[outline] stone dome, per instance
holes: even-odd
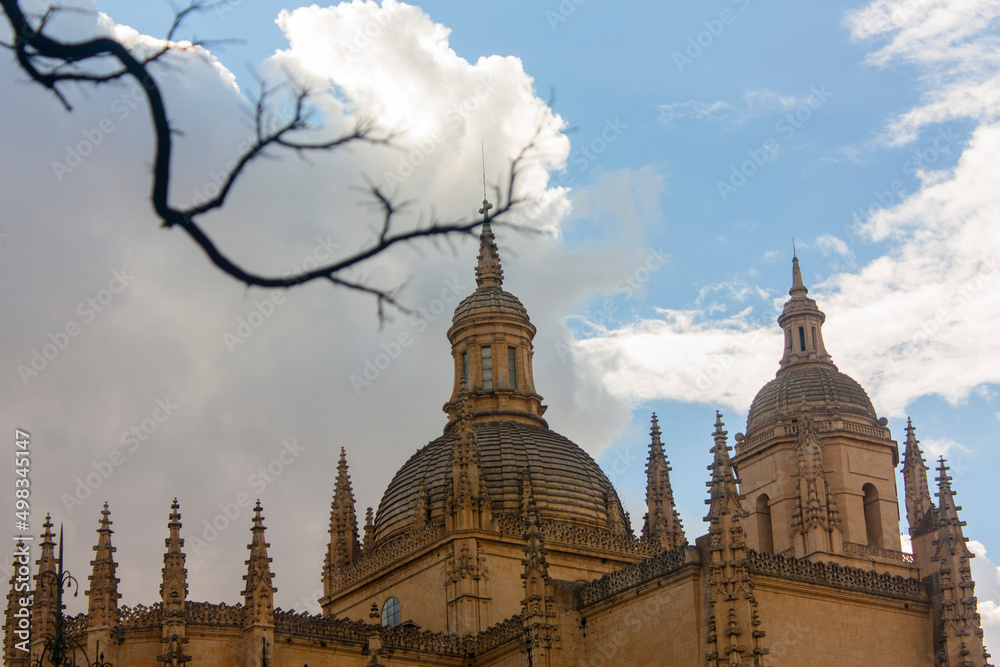
[[[521,513],[521,472],[527,470],[541,520],[608,530],[608,512],[618,522],[622,521],[624,512],[614,487],[594,460],[580,447],[568,439],[544,427],[506,420],[475,423],[480,459],[480,468],[495,515]],[[431,523],[442,518],[449,490],[454,432],[448,432],[418,450],[399,470],[389,484],[380,502],[375,521],[375,544],[379,545],[412,529],[421,489],[425,490]]]
[[[831,364],[806,364],[784,368],[758,392],[751,405],[747,422],[748,435],[753,431],[793,412],[801,412],[804,406],[821,413],[851,414],[872,419],[873,425],[878,422],[875,410],[864,388],[852,378],[840,372]]]
[[[518,298],[512,294],[498,287],[477,290],[461,301],[454,312],[453,323],[472,317],[490,315],[509,315],[529,321],[526,309]]]

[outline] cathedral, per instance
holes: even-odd
[[[26,560],[9,582],[3,663],[13,666],[63,664],[126,667],[193,665],[245,667],[395,666],[414,665],[525,667],[585,666],[774,667],[985,667],[988,663],[960,513],[945,460],[937,461],[934,497],[915,428],[908,421],[902,458],[903,500],[896,493],[899,447],[861,385],[838,370],[823,341],[824,315],[804,286],[796,257],[792,261],[792,282],[775,337],[777,375],[761,389],[751,404],[744,433],[736,433],[731,444],[721,413],[705,431],[707,535],[688,535],[675,506],[669,466],[656,416],[652,415],[647,460],[646,512],[636,533],[609,478],[584,450],[550,428],[532,373],[534,327],[522,302],[503,288],[503,272],[485,200],[474,291],[458,304],[448,333],[453,359],[453,390],[444,407],[444,432],[402,463],[375,510],[359,517],[344,449],[333,485],[328,544],[322,568],[321,615],[276,610],[264,514],[259,501],[252,520],[242,604],[189,601],[180,506],[175,498],[167,518],[160,599],[148,605],[120,606],[109,508],[102,510],[88,588],[88,612],[69,617],[61,613],[62,549],[47,517],[34,571]],[[913,554],[901,551],[900,504],[905,510]]]

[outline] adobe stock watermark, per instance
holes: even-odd
[[[247,153],[258,141],[258,132],[255,130],[244,138],[236,148],[236,157],[228,161],[222,170],[216,171],[208,170],[208,181],[200,188],[196,187],[192,189],[191,207],[197,207],[217,197],[231,174],[236,167],[239,159]],[[260,135],[267,135],[276,131],[281,122],[275,114],[265,114],[260,131]]]
[[[286,302],[285,290],[273,289],[260,299],[253,299],[253,308],[249,313],[236,319],[234,328],[223,332],[222,339],[230,353],[235,352],[238,347],[244,343],[268,320],[273,316],[279,306]],[[317,243],[309,254],[298,263],[290,267],[284,274],[285,276],[294,275],[304,271],[312,271],[333,260],[334,253],[341,245],[333,240],[328,234],[325,238],[321,237],[316,238]]]
[[[713,356],[712,360],[696,371],[694,375],[694,384],[697,389],[702,390],[708,389],[722,380],[734,367],[738,353],[742,351],[744,346],[740,343],[736,343],[719,354]]]
[[[225,17],[225,15],[234,11],[244,3],[244,0],[224,0],[214,4],[215,13],[218,19],[221,20]]]
[[[361,27],[355,28],[354,36],[350,43],[345,42],[341,43],[341,51],[349,60],[353,60],[360,56],[365,49],[371,44],[373,39],[377,38],[393,19],[397,10],[402,6],[398,4],[387,5],[383,3],[381,7],[376,10],[375,16],[371,18]]]
[[[452,312],[454,306],[470,287],[460,282],[455,276],[445,280],[444,285],[439,295],[424,306],[417,308],[415,313],[408,320],[408,328],[400,331],[393,340],[380,343],[381,352],[365,359],[359,372],[353,373],[349,376],[349,380],[357,396],[379,379],[382,375],[414,342],[414,336],[411,329],[417,334],[421,334],[435,321],[443,315]]]
[[[613,459],[607,467],[601,466],[606,472],[612,484],[617,486],[625,482],[623,476],[634,467],[636,463],[644,464],[646,455],[646,446],[640,447],[634,444],[630,444],[625,447],[614,451]]]
[[[554,177],[560,187],[570,187],[575,184],[577,176],[586,172],[622,135],[629,126],[621,121],[618,115],[614,119],[606,118],[603,128],[580,148],[571,152],[568,160],[569,168],[565,169]],[[546,188],[542,196],[536,200],[532,201],[524,210],[511,214],[510,219],[516,222],[536,221],[538,217],[552,201],[554,196],[552,188]]]
[[[181,406],[169,397],[155,400],[155,406],[149,415],[123,432],[120,439],[122,449],[112,449],[106,458],[91,463],[93,471],[75,479],[76,486],[72,494],[63,492],[61,499],[68,513],[72,513],[87,500],[125,463],[129,456],[147,443],[157,431]]]
[[[66,144],[65,149],[65,157],[59,161],[51,161],[51,167],[58,183],[62,183],[65,177],[81,165],[87,157],[91,155],[104,140],[118,128],[118,124],[124,121],[140,104],[146,100],[146,93],[142,86],[137,85],[113,101],[109,108],[118,121],[110,117],[102,118],[93,128],[81,130],[82,139],[75,144]]]
[[[7,630],[15,641],[14,648],[26,653],[29,651],[32,601],[32,579],[31,570],[30,547],[22,542],[18,541],[15,547],[12,563],[15,573],[13,577],[9,611],[10,616],[6,620],[9,625]]]
[[[428,138],[418,142],[403,155],[398,162],[395,170],[383,172],[380,189],[390,198],[398,187],[429,159],[454,131],[464,126],[472,114],[484,104],[496,90],[496,81],[488,76],[485,81],[481,82],[468,97],[453,105],[443,116],[446,129],[438,128]]]
[[[560,24],[566,22],[577,10],[581,6],[587,1],[585,0],[561,0],[555,10],[546,10],[545,17],[552,31],[555,31]]]
[[[939,336],[948,331],[948,327],[959,322],[961,311],[978,296],[984,293],[1000,271],[1000,257],[995,255],[979,262],[975,273],[970,277],[951,289],[945,297],[945,303],[930,316],[923,316],[915,324],[909,335],[893,346],[882,358],[886,373],[898,373],[906,358],[920,355],[922,350]]]
[[[293,438],[282,442],[282,446],[277,455],[264,466],[259,468],[248,476],[247,485],[256,492],[255,497],[246,492],[239,492],[231,502],[219,503],[219,511],[214,517],[203,521],[201,533],[187,539],[195,557],[217,540],[228,528],[234,525],[244,511],[248,511],[254,506],[255,498],[259,499],[276,480],[306,451],[306,447],[298,444],[297,439]]]
[[[900,171],[912,180],[917,178],[920,171],[930,168],[945,156],[951,157],[953,145],[959,147],[964,143],[962,136],[957,134],[948,127],[939,129],[937,134],[929,144],[916,150],[901,164]],[[872,192],[873,199],[865,206],[854,208],[852,222],[844,225],[844,230],[849,239],[856,240],[858,222],[871,218],[880,210],[887,209],[902,202],[906,195],[906,183],[901,179],[895,179],[884,189],[877,189]]]
[[[618,301],[623,298],[627,300],[633,298],[637,292],[650,282],[652,275],[666,264],[667,255],[661,246],[659,249],[648,248],[645,260],[638,265],[633,271],[623,276],[613,287],[615,297],[606,299],[596,311],[590,311],[570,319],[581,324],[579,330],[573,332],[577,339],[600,335],[618,310]],[[556,349],[561,361],[566,361],[573,352],[565,342],[557,341]]]
[[[704,20],[702,24],[705,28],[696,34],[687,38],[686,45],[683,51],[673,51],[672,56],[673,62],[679,73],[683,73],[685,68],[693,63],[705,53],[724,33],[728,27],[736,22],[738,14],[731,9],[727,8],[720,11],[716,17]],[[744,11],[751,5],[751,0],[730,0],[740,11]]]
[[[739,163],[731,165],[729,178],[725,181],[720,180],[715,183],[721,200],[725,202],[740,189],[766,164],[774,160],[782,145],[773,137],[767,137],[759,147],[746,150],[748,158]],[[793,109],[786,111],[773,127],[786,142],[813,117],[815,112],[822,108],[833,95],[824,85],[811,87],[809,95]]]
[[[1000,257],[994,256],[982,262],[982,269],[977,273],[951,290],[946,297],[948,307],[939,308],[932,317],[924,319],[910,337],[910,342],[916,344],[929,342],[935,337],[940,334],[945,326],[957,320],[959,311],[962,309],[988,286],[1000,271]]]
[[[49,332],[47,336],[49,342],[45,343],[39,348],[33,348],[27,363],[18,364],[16,369],[24,385],[28,386],[31,380],[39,376],[69,345],[71,340],[79,336],[85,326],[91,323],[110,306],[117,296],[123,292],[135,278],[124,268],[113,271],[106,287],[99,290],[92,296],[85,299],[79,303],[75,311],[80,320],[71,319],[54,332]]]

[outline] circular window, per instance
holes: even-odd
[[[398,626],[401,622],[400,607],[398,600],[394,597],[389,597],[382,606],[381,615],[381,625],[390,628]]]

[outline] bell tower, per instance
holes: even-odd
[[[826,318],[804,285],[797,257],[793,257],[790,297],[777,321],[783,332],[783,349],[775,379],[762,388],[751,405],[745,435],[738,433],[734,460],[749,516],[746,523],[748,544],[752,549],[860,566],[858,561],[905,567],[899,535],[899,514],[894,470],[899,461],[898,448],[883,420],[878,418],[867,394],[859,384],[837,368],[825,346],[822,328]]]

